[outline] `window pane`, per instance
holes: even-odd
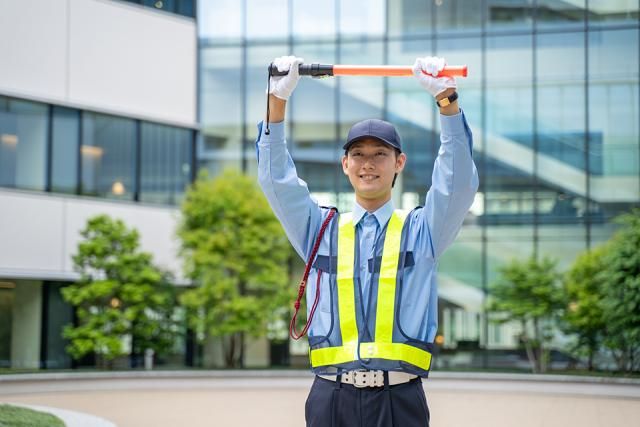
[[[252,175],[257,175],[257,167],[255,143],[257,135],[257,123],[264,120],[266,111],[266,104],[267,100],[266,93],[268,71],[267,66],[278,56],[286,55],[290,50],[287,45],[269,45],[267,46],[249,46],[246,51],[247,65],[244,70],[239,71],[241,76],[245,79],[246,87],[245,109],[247,114],[245,123],[247,140],[244,145],[245,149],[243,154],[246,163],[247,169]],[[295,103],[295,95],[293,95],[292,102]],[[305,82],[300,82],[301,86]],[[288,120],[286,123],[291,124]]]
[[[207,48],[201,50],[201,64],[200,111],[202,131],[200,141],[198,158],[209,171],[211,176],[215,176],[225,168],[230,167],[240,170],[241,164],[240,160],[242,143],[242,103],[240,99],[243,90],[242,85],[243,74],[238,71],[242,60],[242,53],[241,48]],[[255,76],[264,76],[259,80],[262,86],[266,85],[267,66],[269,62],[265,62],[261,73],[257,68]],[[259,102],[263,109],[265,104]]]
[[[68,340],[63,338],[63,330],[66,325],[73,323],[73,307],[62,298],[61,290],[65,285],[64,283],[50,282],[45,282],[43,286],[47,297],[42,301],[48,305],[45,312],[46,316],[45,350],[46,358],[42,361],[45,369],[70,369],[72,365],[71,358],[65,348],[69,344]]]
[[[342,36],[354,36],[358,35],[381,36],[385,34],[385,23],[386,19],[385,12],[385,0],[363,0],[361,1],[340,1],[340,12],[339,31]]]
[[[52,191],[59,192],[76,193],[78,185],[77,179],[78,167],[79,133],[79,111],[77,110],[60,107],[53,107],[53,130],[52,153]]]
[[[246,35],[248,39],[286,39],[289,35],[289,14],[288,6],[289,0],[272,0],[268,1],[260,0],[246,0]]]
[[[537,21],[536,24],[538,28],[558,28],[564,30],[583,27],[586,14],[586,0],[574,0],[570,2],[559,2],[555,0],[538,0],[537,16],[536,17]]]
[[[435,125],[435,110],[432,98],[419,84],[414,78],[388,78],[387,83],[388,92],[387,99],[388,120],[396,126],[402,139],[403,150],[407,155],[407,162],[401,176],[403,197],[407,204],[404,208],[411,208],[424,203],[426,193],[431,184],[431,176],[439,138]],[[425,56],[430,50],[431,40],[396,41],[389,44],[389,63],[393,65],[412,65],[418,56]]]
[[[486,157],[481,176],[485,178],[484,214],[480,219],[484,224],[496,226],[487,228],[488,235],[495,233],[499,235],[503,233],[500,228],[519,224],[523,227],[533,223],[534,215],[534,181],[533,177],[534,155],[532,140],[533,133],[532,62],[531,36],[503,36],[487,38],[486,79],[486,141],[476,140],[476,151],[482,147]]]
[[[314,41],[325,40],[334,40],[336,35],[336,14],[334,1],[324,2],[320,8],[317,3],[306,0],[292,0],[292,14],[293,36],[296,40],[300,40],[313,39]],[[308,58],[304,58],[311,62],[319,62]],[[297,57],[301,55],[296,51]]]
[[[195,4],[196,0],[176,0],[175,11],[179,14],[190,17],[195,17]]]
[[[474,32],[480,32],[482,25],[482,2],[475,0],[436,0],[435,16],[436,29],[439,34],[449,33]]]
[[[637,24],[639,18],[640,2],[637,0],[619,0],[615,1],[607,0],[589,0],[588,3],[589,22],[591,26],[600,26],[606,24]]]
[[[310,190],[321,204],[334,204],[334,194],[337,190],[337,180],[341,178],[342,172],[338,170],[341,156],[340,144],[341,138],[336,135],[336,123],[337,119],[336,102],[336,85],[337,79],[333,78],[314,79],[310,78],[303,78],[297,87],[290,106],[289,118],[292,119],[292,130],[290,134],[290,148],[299,176],[310,184]],[[334,63],[336,55],[336,46],[332,43],[315,43],[311,44],[301,44],[294,47],[295,54],[304,58],[309,62]],[[322,100],[320,106],[317,100]]]
[[[186,186],[190,183],[191,164],[191,141],[192,131],[168,126],[142,122],[141,127],[141,185],[140,200],[146,202],[176,204],[181,201]]]
[[[243,35],[243,3],[236,0],[207,0],[203,1],[198,1],[198,26],[199,37],[203,39],[228,40],[240,40]]]
[[[11,355],[12,351],[12,344],[13,314],[15,310],[15,283],[7,281],[0,281],[0,368],[11,369],[12,361]],[[0,103],[2,103],[1,98]]]
[[[389,25],[388,33],[391,35],[406,35],[429,34],[432,28],[432,22],[433,6],[435,3],[422,0],[399,0],[395,1],[388,1]]]
[[[516,227],[502,226],[497,228],[498,233],[493,233],[495,238],[487,242],[486,248],[487,269],[489,296],[491,295],[491,287],[499,278],[499,269],[513,260],[525,260],[533,254],[534,243],[531,239],[533,232],[532,227]],[[518,336],[521,332],[521,326],[519,322],[512,322],[501,324],[489,321],[488,326],[487,349],[519,348]],[[516,366],[528,368],[526,359],[522,360],[522,365],[518,366],[518,361],[514,361],[513,355],[496,353],[489,353],[488,363],[489,367],[498,368],[508,367],[512,369]],[[496,317],[488,313],[489,320]]]
[[[0,186],[3,186],[35,190],[44,190],[46,178],[46,146],[48,126],[48,110],[47,105],[4,97],[0,97]]]
[[[536,36],[537,56],[536,72],[537,76],[537,146],[536,171],[539,184],[537,206],[539,223],[544,224],[570,224],[583,222],[586,213],[587,181],[586,151],[587,147],[585,96],[585,70],[584,32],[558,34],[540,34]],[[590,138],[592,142],[590,149],[592,153],[600,151],[601,146],[595,138]],[[597,169],[595,162],[590,167]]]
[[[592,172],[589,178],[593,206],[591,210],[593,222],[607,221],[612,217],[640,202],[640,191],[638,177],[640,173],[640,127],[638,119],[640,115],[639,87],[638,30],[605,30],[589,32],[588,70],[589,74],[589,124],[591,139],[590,164]]]
[[[487,29],[490,31],[496,31],[526,29],[531,29],[533,21],[533,0],[487,0]]]
[[[136,125],[134,120],[86,112],[83,116],[82,128],[83,132],[83,144],[81,148],[82,162],[82,194],[110,198],[132,200],[134,194]]]

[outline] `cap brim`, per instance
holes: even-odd
[[[402,151],[400,148],[386,140],[382,138],[376,136],[368,135],[363,135],[352,139],[344,144],[343,147],[344,150],[348,150],[350,146],[357,142],[358,142],[365,139],[373,139],[377,140],[394,149],[398,149],[401,153]]]

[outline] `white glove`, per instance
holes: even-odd
[[[417,58],[412,68],[414,74],[420,83],[431,95],[435,97],[442,92],[449,88],[455,88],[457,87],[455,79],[452,77],[437,77],[439,73],[446,65],[444,58],[434,57],[426,57],[422,58]]]
[[[278,71],[290,71],[286,76],[270,76],[269,93],[277,97],[286,101],[290,96],[295,88],[300,78],[298,69],[298,65],[304,61],[303,59],[293,56],[283,56],[274,59],[273,63]]]

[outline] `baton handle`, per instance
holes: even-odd
[[[301,76],[323,77],[328,76],[377,76],[396,77],[413,76],[412,66],[395,66],[391,65],[383,66],[357,65],[332,65],[313,63],[311,64],[300,64],[298,69]],[[438,75],[438,77],[467,77],[468,73],[468,69],[466,65],[460,66],[446,66]],[[288,71],[278,71],[274,64],[269,64],[269,76],[283,76],[288,74]]]

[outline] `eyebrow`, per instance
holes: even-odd
[[[390,150],[392,150],[393,149],[389,147],[385,144],[381,142],[377,141],[375,141],[375,148],[384,148]],[[349,151],[356,149],[361,148],[366,144],[362,142],[357,142],[353,144]]]

